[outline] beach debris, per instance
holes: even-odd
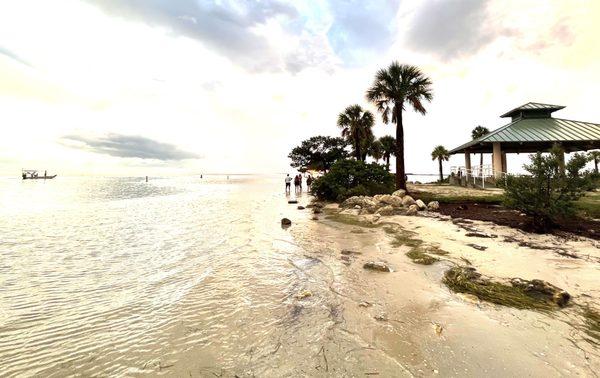
[[[513,286],[523,289],[528,295],[544,298],[557,304],[558,306],[563,307],[568,303],[571,297],[569,293],[545,281],[537,279],[534,279],[530,281],[519,278],[512,278],[510,281]]]
[[[380,321],[388,321],[388,317],[386,313],[382,312],[374,316],[374,319]]]
[[[457,296],[458,296],[463,300],[467,302],[475,304],[479,304],[480,302],[479,298],[476,295],[467,293],[458,293]]]
[[[439,210],[440,206],[439,202],[437,201],[430,201],[427,206],[428,210],[431,211],[435,211]]]
[[[311,291],[307,290],[303,290],[295,295],[295,298],[298,299],[304,299],[312,296],[313,295]]]
[[[418,210],[425,210],[427,207],[425,203],[421,200],[419,199],[415,201],[415,205],[417,206]]]
[[[290,199],[289,201],[288,199],[288,204],[297,204],[298,202],[298,201],[294,199]]]
[[[406,195],[406,191],[402,189],[400,189],[395,191],[391,194],[394,196],[402,198],[403,197]]]
[[[341,254],[344,255],[358,255],[362,254],[361,252],[352,250],[344,249],[342,251],[341,249]]]
[[[290,219],[286,218],[282,218],[281,221],[281,225],[284,226],[290,226],[292,223]]]
[[[315,215],[310,219],[315,220],[319,220],[319,217],[316,215]]]
[[[522,309],[527,309],[543,311],[555,310],[566,305],[571,296],[565,291],[553,285],[541,280],[534,280],[530,281],[518,278],[510,280],[510,284],[493,280],[478,273],[474,267],[454,267],[446,271],[443,280],[444,284],[450,289],[457,293],[470,294],[475,296],[480,300],[500,305]]]
[[[415,205],[416,203],[416,201],[409,195],[407,195],[402,198],[402,205],[406,207],[408,207],[411,205]]]
[[[433,327],[435,332],[437,335],[437,336],[441,336],[442,332],[443,332],[444,328],[441,324],[437,323],[433,323]]]
[[[413,204],[409,206],[408,209],[405,214],[409,216],[416,215],[418,213],[418,209],[417,205]]]
[[[388,264],[382,261],[370,261],[366,263],[363,266],[364,269],[372,270],[384,272],[390,272],[392,271]]]
[[[481,251],[485,251],[488,247],[475,244],[471,243],[466,244],[466,245],[471,247],[477,250]]]
[[[466,210],[468,209],[467,205],[463,204],[462,204],[458,206],[457,205],[456,210]]]
[[[496,235],[494,235],[482,232],[476,231],[470,231],[465,234],[465,236],[470,237],[489,238],[496,238]]]
[[[305,207],[300,205],[296,207],[298,208],[296,209],[300,210],[304,210],[305,208]]]
[[[363,301],[359,303],[358,306],[361,307],[367,308],[372,306],[372,303],[371,303],[367,301]]]
[[[318,214],[322,213],[322,209],[319,207],[313,207],[313,212],[314,214]]]

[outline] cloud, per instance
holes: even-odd
[[[1,46],[0,47],[0,54],[7,56],[9,58],[29,67],[33,68],[33,66],[27,61],[23,59],[18,55],[10,50]]]
[[[330,0],[329,4],[333,19],[333,22],[327,34],[332,47],[338,56],[350,65],[358,64],[388,49],[391,45],[396,35],[397,28],[396,15],[400,4],[400,0]]]
[[[126,158],[154,159],[164,161],[174,161],[188,159],[197,159],[201,156],[184,151],[173,145],[160,142],[141,136],[132,136],[116,134],[107,134],[109,135],[94,137],[88,137],[77,135],[68,135],[63,137],[70,147],[82,149],[97,153]]]
[[[248,0],[244,1],[224,0],[215,2],[208,0],[86,0],[111,14],[136,19],[151,25],[165,27],[174,33],[199,40],[207,47],[216,51],[238,64],[251,71],[274,71],[279,69],[280,63],[276,53],[269,45],[267,38],[258,34],[256,28],[274,20],[285,26],[284,20],[291,21],[299,16],[296,8],[279,0]]]
[[[407,42],[409,46],[418,51],[430,52],[445,60],[474,53],[492,41],[497,33],[491,24],[486,11],[489,0],[430,0],[417,11],[414,17],[412,26],[407,34]]]

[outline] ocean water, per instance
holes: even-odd
[[[270,371],[253,354],[265,353],[280,343],[282,336],[301,324],[290,320],[296,316],[293,296],[309,281],[317,288],[325,286],[318,274],[309,279],[303,270],[315,265],[296,240],[309,232],[305,222],[294,228],[295,236],[279,224],[283,215],[297,221],[309,219],[310,214],[288,204],[283,189],[283,176],[206,176],[181,178],[153,178],[147,183],[141,178],[58,178],[54,180],[23,181],[19,179],[0,179],[0,376],[135,375],[210,375],[223,370],[238,371],[250,366],[255,371]],[[302,194],[298,199],[306,205],[309,196]]]

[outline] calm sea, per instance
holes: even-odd
[[[309,235],[309,213],[287,204],[283,189],[283,176],[206,176],[182,178],[151,178],[147,184],[143,178],[58,178],[54,180],[24,181],[17,179],[0,179],[0,375],[20,375],[31,376],[181,374],[212,375],[224,370],[270,372],[269,359],[256,357],[268,354],[288,336],[315,320],[311,315],[295,322],[294,294],[310,283],[315,291],[325,286],[323,274],[307,275],[305,270],[316,264],[298,244],[297,239]],[[282,215],[295,221],[294,233],[280,227]],[[303,336],[317,338],[321,330],[306,327]],[[306,204],[309,197],[302,195],[299,202]],[[327,317],[327,313],[315,312],[315,316]]]

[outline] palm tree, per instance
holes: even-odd
[[[386,163],[386,168],[389,173],[390,167],[390,156],[395,155],[396,147],[396,142],[395,138],[389,135],[379,138],[379,142],[381,143],[382,147],[383,158]]]
[[[489,129],[485,127],[481,126],[476,126],[472,131],[472,138],[473,140],[478,139],[490,133]],[[483,153],[481,153],[480,156],[480,166],[483,166]]]
[[[373,158],[377,163],[383,156],[383,146],[380,140],[376,140],[371,143],[369,150],[369,153]]]
[[[599,171],[598,166],[600,159],[600,150],[595,150],[597,151],[590,151],[588,154],[589,159],[594,162],[595,168],[595,172],[597,175]]]
[[[440,145],[436,146],[438,147],[435,147],[431,154],[432,160],[436,160],[437,159],[439,163],[439,167],[440,181],[441,183],[443,180],[443,171],[442,162],[443,160],[448,161],[449,159],[449,153],[444,146]]]
[[[418,67],[392,62],[388,68],[379,70],[371,87],[367,90],[366,98],[377,106],[382,115],[383,122],[387,125],[390,121],[396,124],[396,147],[395,151],[396,161],[396,189],[406,189],[404,154],[404,135],[402,114],[408,104],[416,111],[424,115],[426,111],[423,105],[423,101],[431,101],[433,97],[430,79],[423,74]]]
[[[339,114],[337,124],[342,130],[342,136],[348,139],[354,148],[354,153],[357,160],[364,161],[366,154],[365,147],[365,142],[372,138],[372,128],[374,124],[374,116],[370,111],[362,109],[360,105],[351,105],[344,110],[344,112]]]

